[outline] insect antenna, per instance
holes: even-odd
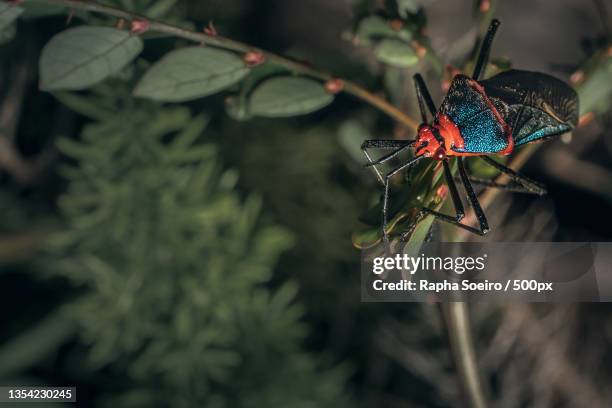
[[[495,36],[497,30],[501,24],[499,20],[493,19],[490,24],[485,37],[482,44],[473,73],[472,77],[474,80],[478,80],[488,60],[493,40]]]
[[[422,123],[428,123],[425,108],[425,103],[428,109],[432,116],[435,116],[436,108],[434,104],[425,82],[420,74],[415,74],[413,78],[420,111],[422,119]]]

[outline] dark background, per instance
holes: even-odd
[[[295,119],[236,121],[224,114],[224,94],[189,104],[191,112],[208,112],[212,120],[202,141],[216,144],[223,169],[236,169],[239,175],[235,191],[242,201],[253,192],[262,196],[261,223],[279,225],[291,232],[295,243],[273,263],[273,275],[262,286],[273,292],[289,280],[298,283],[297,302],[304,310],[298,321],[304,335],[286,351],[271,340],[275,366],[251,353],[229,377],[204,385],[195,369],[185,380],[196,384],[188,391],[156,374],[135,376],[130,369],[148,341],[102,365],[90,364],[92,344],[98,342],[77,318],[69,335],[57,327],[47,330],[37,325],[54,312],[92,290],[66,274],[55,272],[57,261],[72,262],[75,248],[49,254],[48,245],[71,222],[57,204],[70,183],[59,169],[76,161],[59,152],[55,146],[60,136],[76,140],[89,120],[65,107],[53,96],[37,90],[37,58],[44,43],[65,26],[65,15],[19,22],[16,38],[0,47],[0,102],[5,103],[20,66],[28,67],[15,141],[21,156],[27,160],[43,157],[41,167],[25,178],[5,166],[0,179],[0,384],[75,384],[78,388],[79,406],[104,406],[119,401],[119,406],[152,406],[125,395],[135,389],[147,390],[160,406],[258,406],[255,397],[266,392],[265,406],[375,406],[379,407],[458,406],[461,395],[436,305],[360,304],[359,253],[351,244],[351,234],[363,227],[357,218],[378,196],[375,180],[345,148],[338,136],[347,120],[361,120],[375,137],[385,138],[394,132],[394,124],[362,103],[343,95],[322,111]],[[495,406],[608,406],[612,400],[609,389],[612,328],[608,304],[495,306],[470,304],[479,365]],[[609,96],[591,122],[574,131],[570,139],[543,144],[522,171],[547,185],[550,194],[542,198],[501,194],[487,212],[494,227],[489,239],[537,241],[608,241],[612,236],[612,143]],[[350,0],[315,0],[179,2],[168,17],[197,22],[199,28],[211,19],[223,35],[276,52],[294,56],[383,92],[383,69],[368,49],[356,48],[341,36],[356,20]],[[596,1],[527,1],[499,2],[495,14],[503,23],[491,55],[508,57],[516,68],[544,71],[567,81],[605,38],[605,22],[610,23],[610,9],[604,16]],[[464,59],[476,36],[474,2],[422,1],[428,19],[427,32],[442,60],[457,64]],[[302,368],[283,373],[293,356],[309,355],[317,369]],[[147,47],[143,57],[151,62],[174,45],[163,41]],[[414,113],[413,91],[405,89],[402,107]],[[262,340],[244,335],[237,350]],[[429,84],[437,102],[442,96],[441,86]],[[427,63],[420,63],[406,72],[428,71]],[[324,398],[324,384],[338,388]],[[281,380],[267,380],[269,371],[276,371]],[[295,394],[311,395],[293,405]],[[153,275],[145,284],[153,286],[161,282]],[[262,371],[267,388],[256,381]],[[194,392],[176,399],[178,392]],[[303,379],[298,386],[290,379]],[[342,374],[332,371],[340,365]],[[441,233],[436,226],[433,238]]]

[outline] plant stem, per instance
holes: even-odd
[[[466,302],[462,302],[455,301],[441,303],[440,307],[445,324],[450,344],[453,357],[460,383],[462,392],[467,406],[471,408],[484,408],[487,406],[479,371],[476,361],[472,331],[470,326],[469,313]]]
[[[453,301],[439,304],[446,329],[453,358],[462,390],[467,406],[474,408],[483,408],[487,406],[485,388],[480,377],[474,347],[474,343],[469,318],[468,303],[461,301]],[[528,146],[517,154],[509,165],[514,171],[522,167],[535,151],[535,146]],[[501,191],[500,189],[486,189],[479,197],[479,201],[484,210],[490,206],[494,199]],[[461,242],[469,238],[469,232],[458,229],[455,240]],[[469,225],[476,221],[475,213],[472,208],[463,220]],[[501,174],[495,181],[501,184],[507,183],[510,179],[505,174]]]
[[[266,60],[273,63],[287,68],[298,73],[325,81],[335,78],[331,74],[311,67],[307,65],[228,38],[221,36],[211,36],[207,34],[186,29],[147,18],[143,16],[117,8],[97,3],[93,1],[79,0],[26,0],[36,2],[42,2],[66,7],[70,9],[89,11],[127,20],[145,20],[149,22],[149,31],[161,33],[189,40],[195,42],[242,53],[251,52],[258,52],[264,55]],[[361,100],[378,109],[396,121],[412,129],[416,129],[419,125],[416,121],[386,100],[376,95],[357,84],[351,81],[343,80],[344,84],[343,91]]]
[[[459,298],[455,301],[440,303],[440,309],[444,325],[446,329],[455,368],[457,372],[460,387],[466,406],[473,408],[487,408],[486,388],[483,384],[477,362],[469,314],[468,304]],[[482,39],[491,21],[495,9],[496,1],[489,1],[489,8],[480,15],[480,24],[476,47],[474,49],[474,54],[471,59],[475,59],[481,45]],[[510,167],[514,169],[521,167],[533,152],[532,149],[523,149],[511,162]],[[488,207],[500,189],[488,189],[478,198],[483,210]],[[477,220],[472,207],[462,222],[470,225]],[[455,241],[464,241],[469,235],[466,230],[458,229]],[[508,182],[507,176],[503,174],[496,179],[497,182]]]

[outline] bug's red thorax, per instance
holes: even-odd
[[[430,157],[436,160],[441,160],[448,156],[458,156],[463,154],[452,149],[464,149],[464,140],[459,129],[451,119],[447,115],[441,114],[437,114],[434,125],[422,125],[419,129],[416,145],[416,156],[422,155],[426,157]],[[434,131],[441,136],[442,142],[436,138]]]

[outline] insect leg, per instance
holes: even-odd
[[[380,183],[384,185],[384,180],[382,175],[376,166],[378,164],[388,160],[394,157],[406,148],[413,145],[415,141],[393,140],[380,140],[376,139],[374,140],[367,140],[362,144],[361,149],[369,163],[365,166],[372,166],[373,169]],[[367,150],[369,148],[374,148],[390,150],[391,149],[396,149],[394,152],[376,161],[374,161]]]
[[[486,234],[489,230],[488,222],[484,213],[481,207],[476,194],[470,182],[463,160],[463,158],[459,156],[458,158],[458,168],[460,177],[466,191],[469,201],[473,208],[477,218],[480,228],[476,234],[482,235]]]
[[[366,164],[366,168],[372,166],[386,162],[394,157],[395,157],[404,150],[414,145],[415,141],[414,140],[412,141],[401,141],[405,143],[404,146],[398,148],[394,151],[384,156],[373,162]]]
[[[471,227],[460,222],[464,217],[465,214],[463,205],[461,201],[455,181],[452,176],[448,163],[448,159],[443,161],[444,167],[444,174],[455,210],[456,215],[453,217],[428,208],[422,208],[423,213],[435,216],[435,218],[471,232],[475,234],[481,235],[485,234],[481,230]],[[486,219],[485,221],[485,227],[486,225]]]
[[[393,140],[374,139],[372,140],[365,140],[361,147],[362,149],[371,148],[388,149],[386,150],[399,148],[414,143],[414,141],[401,140],[391,139]]]
[[[482,44],[473,73],[472,78],[475,80],[479,80],[480,76],[488,61],[489,56],[492,43],[497,30],[500,25],[499,20],[493,19],[490,24],[487,32]]]
[[[484,236],[489,230],[488,223],[474,191],[470,183],[468,175],[461,157],[458,157],[458,167],[460,178],[465,189],[469,200],[476,214],[479,224],[479,228],[475,228],[460,222],[463,218],[463,207],[460,205],[461,212],[457,211],[456,218],[427,208],[423,208],[423,213],[432,215],[437,219],[446,222],[455,226],[466,230],[477,235]],[[448,177],[451,175],[446,176],[446,170],[445,175],[456,211],[458,206],[455,201],[458,197],[457,190],[453,179]],[[453,186],[455,191],[453,194]]]
[[[452,175],[448,161],[448,159],[444,159],[443,164],[444,174],[445,180],[449,188],[450,195],[452,200],[456,215],[454,218],[447,216],[445,216],[458,222],[462,220],[465,214],[463,205],[461,201],[457,187]],[[433,215],[445,215],[440,213],[433,210],[427,208],[423,208],[423,211]]]
[[[503,173],[510,177],[511,180],[518,184],[522,186],[529,192],[533,194],[541,195],[545,195],[547,192],[545,187],[536,181],[532,180],[525,176],[505,166],[486,156],[480,156],[486,163]]]
[[[445,175],[457,214],[455,218],[427,208],[422,208],[424,213],[432,215],[437,219],[446,222],[475,234],[482,236],[486,234],[489,230],[488,222],[472,186],[463,162],[462,157],[458,157],[458,168],[461,181],[465,189],[470,203],[474,209],[477,218],[479,223],[479,228],[475,228],[459,222],[463,219],[463,207],[460,205],[461,212],[456,210],[458,207],[456,203],[458,196],[457,190],[453,180],[445,171]]]
[[[438,220],[443,221],[450,224],[454,226],[468,231],[472,233],[477,235],[482,236],[486,233],[479,229],[469,226],[458,221],[454,217],[432,210],[427,208],[423,208],[423,213],[428,214],[434,216]]]
[[[385,175],[384,180],[383,206],[382,211],[382,233],[384,242],[388,243],[389,241],[387,232],[388,212],[389,190],[390,179],[396,174],[403,170],[408,169],[424,157],[422,156],[417,156],[407,162],[392,170],[387,174]]]
[[[458,222],[462,220],[464,216],[464,210],[463,205],[459,196],[458,190],[454,180],[453,179],[449,164],[448,163],[448,159],[443,160],[444,169],[444,173],[445,179],[447,183],[453,204],[456,214],[455,218]]]
[[[436,112],[436,108],[434,104],[425,82],[420,74],[415,74],[413,78],[415,85],[416,93],[422,118],[422,123],[428,123],[424,105],[426,104],[429,111],[434,118]]]
[[[519,193],[532,194],[540,194],[528,189],[517,183],[513,182],[505,184],[498,183],[492,180],[474,177],[470,176],[469,179],[472,185],[481,186],[491,188],[497,188],[511,192]],[[455,177],[455,181],[459,181],[462,180],[458,177]]]

